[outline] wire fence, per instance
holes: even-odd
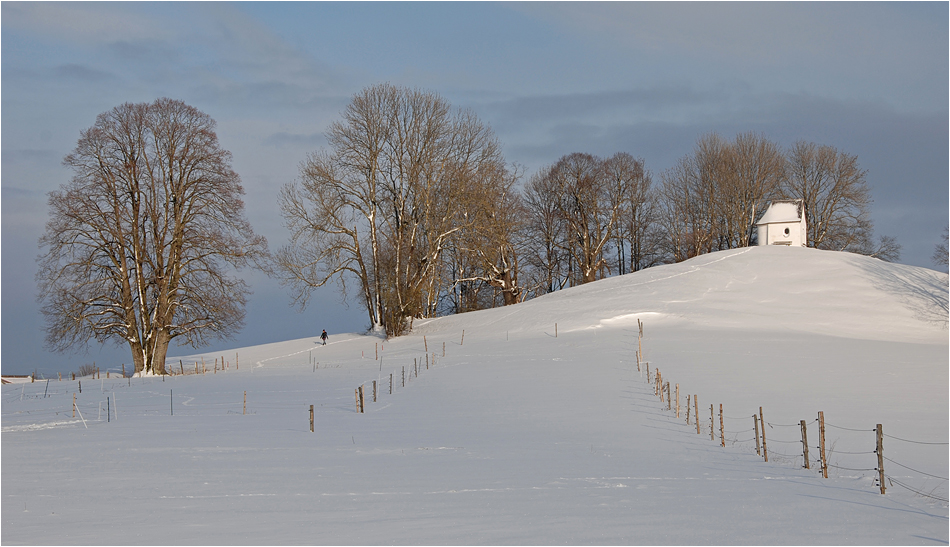
[[[734,447],[757,453],[768,461],[788,464],[798,461],[802,468],[818,470],[824,477],[829,469],[835,474],[857,478],[871,478],[878,488],[883,476],[887,486],[898,486],[919,496],[948,504],[948,477],[934,472],[923,471],[905,461],[899,461],[887,456],[883,441],[876,440],[878,429],[856,427],[823,421],[823,413],[811,421],[802,420],[798,423],[782,423],[763,420],[761,407],[758,414],[746,416],[727,415],[721,411],[723,405],[708,405],[704,408],[697,408],[693,393],[688,395],[686,413],[679,408],[679,386],[677,385],[677,406],[674,411],[699,433],[708,436],[722,446]],[[636,343],[637,368],[654,387],[654,393],[663,403],[663,408],[671,410],[671,401],[663,399],[670,396],[670,382],[657,367],[650,371],[651,364],[642,358],[642,325]],[[894,442],[911,444],[918,447],[916,451],[929,447],[942,452],[931,460],[947,455],[948,442],[914,439],[882,433],[880,437],[893,447]],[[836,431],[835,438],[830,444],[825,440],[825,428]],[[915,475],[894,474],[897,467]],[[888,462],[888,473],[884,472],[883,462]],[[837,448],[838,443],[845,445],[848,449]],[[816,432],[814,427],[817,423],[822,430]]]
[[[163,377],[130,378],[124,377],[84,377],[77,380],[49,380],[28,382],[3,392],[2,416],[5,430],[53,426],[71,427],[83,424],[88,427],[132,416],[172,415],[205,417],[241,414],[274,414],[303,413],[316,397],[323,401],[325,410],[365,412],[367,405],[405,388],[443,359],[436,352],[422,354],[405,352],[398,357],[396,366],[390,361],[384,364],[378,351],[375,358],[381,362],[376,377],[351,388],[319,388],[232,392],[202,390],[193,394],[186,389],[179,391]],[[686,396],[687,408],[682,412],[678,390],[674,410],[670,381],[642,358],[642,326],[635,345],[637,368],[654,387],[654,393],[663,403],[664,408],[682,418],[699,433],[710,436],[721,445],[757,453],[771,462],[790,464],[798,462],[802,468],[853,474],[870,474],[878,487],[882,475],[890,486],[897,486],[925,498],[947,503],[948,478],[935,470],[921,470],[920,464],[880,454],[882,460],[888,463],[886,474],[878,464],[877,429],[856,427],[813,419],[796,423],[765,421],[761,413],[744,416],[728,415],[714,405],[711,412],[698,408],[692,394]],[[225,373],[240,370],[236,353],[233,365],[222,356],[211,363],[198,361],[189,366],[179,362],[177,375]],[[920,450],[941,450],[944,456],[949,442],[917,439],[882,433],[887,444],[904,443]],[[831,443],[818,441],[815,424],[839,433]],[[63,403],[56,408],[34,404],[51,397]],[[318,367],[311,353],[307,366]],[[167,372],[176,373],[173,366]]]
[[[3,431],[8,431],[70,426],[87,427],[131,416],[184,416],[207,417],[233,415],[286,415],[292,412],[303,413],[315,400],[322,401],[318,408],[328,411],[363,412],[367,404],[409,386],[426,371],[436,367],[443,360],[439,351],[419,355],[416,351],[393,354],[384,362],[378,351],[375,357],[380,364],[375,379],[368,380],[357,386],[355,391],[341,387],[308,386],[300,389],[256,389],[251,392],[210,390],[205,385],[196,390],[175,383],[176,376],[209,375],[231,373],[239,370],[236,353],[234,364],[221,357],[206,368],[200,360],[190,366],[166,367],[168,374],[159,376],[129,377],[105,373],[81,377],[76,380],[57,378],[37,381],[28,376],[15,386],[4,386],[2,398]],[[318,364],[311,353],[306,365],[314,371],[340,367],[329,363]],[[51,408],[49,402],[57,399],[58,408]]]

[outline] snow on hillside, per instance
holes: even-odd
[[[203,357],[209,373],[164,378],[103,379],[61,382],[8,385],[2,387],[2,543],[465,544],[922,544],[948,543],[948,385],[947,274],[847,254],[772,247],[722,252],[566,290],[511,307],[417,322],[412,335],[388,341],[376,337],[333,333],[326,347],[315,337],[204,355],[178,356],[168,361],[189,373]],[[648,366],[680,389],[681,416],[658,399],[646,377]],[[882,497],[876,485],[875,425],[883,423],[888,493]],[[826,415],[829,479],[817,474],[818,410]],[[752,416],[763,407],[770,462],[756,455]],[[686,395],[698,395],[701,434],[685,419]],[[811,469],[803,469],[800,420],[807,421]],[[364,385],[365,414],[356,413],[354,389]],[[640,371],[636,361],[638,318],[644,325]],[[718,407],[723,404],[726,448],[720,445]],[[74,393],[86,424],[70,413]],[[715,408],[715,441],[710,441],[710,403]],[[215,358],[228,361],[227,371],[210,369]],[[309,405],[315,410],[315,433],[309,431]]]

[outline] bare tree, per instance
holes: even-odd
[[[479,289],[471,283],[480,283],[491,288],[492,293],[500,294],[502,306],[514,304],[527,298],[527,290],[519,281],[520,266],[519,261],[525,242],[525,207],[521,197],[514,188],[518,175],[500,166],[496,170],[484,169],[480,176],[472,179],[467,196],[466,217],[473,216],[473,221],[457,233],[452,242],[457,267],[455,285],[469,295],[470,301],[460,306],[460,312],[495,305],[495,298],[478,300]]]
[[[856,156],[840,152],[834,147],[799,140],[788,153],[788,172],[783,189],[785,197],[804,200],[807,225],[808,246],[822,249],[852,251],[867,247],[872,227],[869,214],[871,200],[866,181],[866,171],[859,167]]]
[[[620,219],[621,209],[629,180],[625,176],[608,181],[604,160],[590,154],[574,153],[563,157],[544,175],[551,180],[556,198],[555,204],[563,220],[566,231],[566,248],[572,257],[572,265],[576,270],[571,278],[573,284],[578,285],[596,280],[598,275],[605,277],[608,264],[604,252]]]
[[[280,199],[281,209],[291,233],[291,242],[278,252],[278,262],[297,303],[304,306],[312,290],[336,279],[345,290],[346,278],[355,278],[360,286],[372,327],[396,336],[411,327],[411,318],[434,314],[445,284],[444,254],[454,233],[470,225],[478,215],[467,215],[466,185],[487,173],[503,168],[504,162],[493,132],[470,112],[453,110],[446,100],[433,93],[383,84],[364,89],[354,97],[343,113],[343,120],[332,124],[328,133],[329,151],[313,155],[302,165],[300,180],[283,188]]]
[[[530,265],[531,279],[528,284],[532,289],[534,294],[546,294],[566,287],[569,279],[570,258],[567,252],[566,229],[565,222],[558,209],[556,192],[552,178],[545,176],[552,167],[548,167],[533,175],[524,189],[524,202],[527,218],[526,230],[528,239],[526,261]]]
[[[604,161],[605,174],[613,192],[617,194],[621,200],[618,221],[614,230],[614,246],[617,252],[616,269],[618,275],[656,265],[662,261],[661,242],[661,235],[657,221],[657,202],[650,175],[644,168],[643,159],[636,159],[626,153],[618,153]]]
[[[751,132],[737,135],[734,142],[728,144],[724,151],[725,175],[722,180],[718,201],[722,228],[720,249],[745,247],[750,246],[754,232],[754,223],[758,214],[764,211],[766,203],[778,196],[784,179],[785,159],[777,145],[763,136]]]
[[[232,170],[230,153],[220,148],[211,117],[177,100],[160,99],[152,103],[124,104],[98,116],[95,125],[81,133],[76,149],[63,160],[74,173],[71,181],[49,195],[50,218],[42,237],[37,278],[42,311],[47,321],[47,345],[60,351],[92,340],[129,343],[136,372],[164,373],[164,362],[170,340],[197,346],[207,340],[228,336],[242,326],[248,286],[241,279],[228,275],[230,269],[253,264],[266,268],[267,250],[265,238],[254,234],[244,215],[243,192],[238,175]]]
[[[886,261],[891,262],[896,262],[900,259],[902,246],[893,236],[880,236],[877,244],[869,248],[858,250],[859,253]]]
[[[934,253],[932,259],[935,264],[939,266],[947,266],[948,264],[948,239],[948,234],[950,231],[946,226],[942,238],[942,243],[938,243],[935,247]]]
[[[703,161],[690,156],[679,159],[678,163],[661,174],[660,203],[660,221],[666,234],[664,246],[666,252],[672,260],[678,262],[713,251],[717,232],[717,225],[714,213],[715,203],[714,185],[709,178],[708,167],[704,167]]]

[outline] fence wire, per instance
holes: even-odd
[[[762,420],[759,425],[763,428],[761,435],[768,446],[769,456],[779,461],[805,458],[804,450],[796,455],[775,450],[773,446],[803,444],[803,440],[799,438],[793,440],[772,438],[765,439],[764,428],[767,424],[770,430],[778,428],[801,428],[802,422],[790,424],[771,422]],[[755,437],[738,439],[739,435],[755,432],[755,428],[740,430],[721,430],[715,423],[715,414],[710,425],[710,418],[691,417],[699,422],[699,430],[708,436],[710,428],[721,437],[727,436],[726,440],[734,446],[760,441]],[[825,446],[827,461],[835,456],[856,457],[876,455],[878,450],[836,450],[833,443],[831,448]],[[918,495],[947,503],[947,498],[919,490],[886,474],[888,480]],[[826,461],[827,469],[861,473],[870,473],[879,471],[877,467],[863,467],[840,465]],[[847,427],[825,421],[824,424],[826,428],[859,433],[876,433],[877,429]],[[883,457],[886,461],[923,476],[943,481],[949,480],[945,477],[924,472],[895,461],[891,458]],[[919,441],[886,434],[882,436],[899,441],[923,445],[946,445],[950,444],[946,442],[937,442]],[[815,458],[807,457],[809,468],[821,469],[821,456]],[[749,417],[728,416],[724,414],[719,414],[720,420],[748,420]],[[819,455],[822,447],[808,445],[808,451]],[[817,417],[805,422],[806,427],[820,422]],[[802,468],[806,463],[802,461]],[[758,415],[753,414],[753,419]],[[695,422],[690,427],[695,427]],[[761,449],[765,450],[764,444]]]

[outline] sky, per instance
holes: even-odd
[[[457,107],[472,109],[498,135],[507,161],[523,166],[528,175],[574,151],[606,156],[623,151],[643,159],[655,181],[710,131],[732,139],[739,132],[757,131],[786,148],[799,140],[831,145],[858,158],[871,190],[875,234],[894,236],[903,248],[900,263],[935,268],[931,257],[948,223],[948,3],[765,3],[667,2],[311,3],[3,2],[0,6],[0,147],[0,273],[2,277],[0,367],[5,374],[68,372],[90,362],[116,370],[130,361],[128,347],[92,345],[70,353],[47,352],[35,284],[37,244],[47,220],[47,195],[71,178],[62,161],[97,115],[125,102],[150,102],[163,96],[182,100],[216,119],[220,145],[231,152],[245,189],[248,219],[276,250],[288,240],[275,198],[280,187],[296,179],[300,162],[327,144],[323,133],[360,89],[383,82],[436,92]],[[291,308],[288,290],[260,273],[243,271],[254,292],[248,304],[246,327],[232,338],[201,349],[229,348],[336,332],[362,331],[368,324],[357,300],[345,301],[334,287],[319,289],[307,310]],[[173,346],[170,355],[194,352]]]

